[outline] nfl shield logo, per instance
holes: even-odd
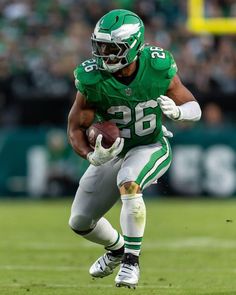
[[[126,87],[125,92],[127,96],[131,96],[132,92],[132,89],[131,88],[127,88]]]

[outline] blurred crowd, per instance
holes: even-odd
[[[175,57],[179,70],[179,74],[184,82],[199,99],[202,104],[213,103],[213,107],[218,107],[220,112],[227,106],[227,111],[233,111],[233,105],[229,105],[236,93],[236,35],[214,36],[209,34],[195,35],[186,29],[187,9],[187,0],[89,0],[0,0],[0,126],[9,126],[19,124],[53,123],[62,124],[66,122],[67,113],[75,94],[73,70],[80,62],[91,56],[91,47],[90,36],[98,19],[111,9],[120,8],[130,9],[138,14],[144,21],[146,30],[145,34],[147,43],[160,46],[171,51]],[[207,17],[236,17],[236,0],[205,0],[205,13]]]

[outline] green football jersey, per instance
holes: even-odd
[[[171,54],[167,51],[155,46],[149,46],[144,48],[139,58],[139,67],[136,76],[128,86],[120,82],[109,72],[98,70],[94,59],[87,60],[74,70],[76,88],[84,95],[91,104],[95,106],[97,115],[100,119],[105,121],[109,120],[115,122],[121,131],[121,136],[125,138],[125,144],[122,153],[123,155],[130,149],[137,146],[151,144],[156,142],[163,136],[162,131],[162,113],[156,99],[161,95],[165,95],[171,81],[177,71],[177,67]]]

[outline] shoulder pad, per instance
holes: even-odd
[[[96,63],[94,59],[90,59],[85,61],[77,67],[76,68],[74,71],[75,81],[76,85],[78,83],[85,85],[92,85],[98,83],[102,78],[100,71],[97,68],[97,67]],[[91,62],[94,61],[94,63]]]
[[[176,73],[177,71],[177,67],[173,57],[171,53],[170,52],[159,47],[153,46],[151,46],[146,48],[148,54],[152,68],[153,68],[158,71],[166,71],[167,73],[167,77],[169,78],[173,77]]]

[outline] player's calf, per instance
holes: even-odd
[[[101,278],[111,274],[116,267],[120,264],[123,256],[124,250],[124,241],[123,236],[119,234],[103,216],[97,223],[93,229],[84,230],[85,226],[85,222],[82,223],[83,219],[83,215],[74,215],[70,220],[70,225],[72,230],[84,238],[94,243],[98,244],[103,245],[108,252],[103,255],[96,260],[90,268],[89,273],[94,277],[99,277]],[[91,225],[87,221],[87,226]],[[83,226],[82,228],[81,223]],[[84,219],[87,220],[87,218]]]

